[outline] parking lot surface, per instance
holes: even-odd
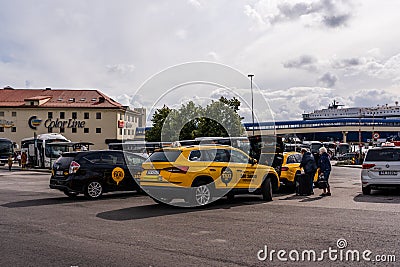
[[[374,191],[370,197],[361,194],[360,168],[334,167],[331,175],[332,197],[319,197],[320,190],[316,189],[316,194],[310,197],[296,196],[290,192],[275,194],[272,202],[263,202],[259,196],[238,196],[231,203],[222,198],[208,207],[194,209],[170,207],[156,204],[148,197],[134,192],[110,193],[95,201],[90,201],[81,196],[71,200],[59,191],[48,189],[50,173],[31,171],[11,171],[0,169],[0,266],[398,266],[400,259],[400,230],[398,226],[400,219],[400,194],[397,190]],[[329,248],[344,252],[348,250],[371,251],[374,262],[338,259],[330,259],[326,256],[322,261],[287,259],[290,251],[314,250],[318,253]],[[270,258],[263,259],[265,248],[269,251],[286,251],[286,261],[279,260],[276,253]],[[374,255],[395,255],[398,262],[377,262]],[[338,240],[346,242],[346,246],[339,248]]]

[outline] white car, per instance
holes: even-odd
[[[362,189],[363,194],[367,195],[371,194],[371,189],[393,187],[400,188],[400,147],[378,147],[369,149],[365,157],[362,167],[361,175]]]

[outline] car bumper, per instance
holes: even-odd
[[[49,187],[52,189],[57,189],[61,191],[65,191],[77,193],[83,193],[84,191],[84,185],[78,180],[74,180],[68,177],[66,178],[56,178],[52,177],[50,180],[50,182]]]
[[[377,178],[361,177],[362,187],[400,187],[400,179],[398,178]]]

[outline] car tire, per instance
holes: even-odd
[[[229,201],[233,201],[235,197],[236,196],[232,193],[230,192],[225,196],[227,196],[227,200]]]
[[[268,176],[263,182],[261,186],[261,190],[262,198],[263,200],[268,202],[273,200],[272,197],[272,189],[271,180]]]
[[[91,181],[86,185],[84,195],[85,193],[86,198],[91,199],[96,199],[100,198],[103,192],[103,187],[101,183],[97,181]]]
[[[78,193],[68,191],[63,191],[65,195],[69,197],[70,198],[75,198],[80,194]]]
[[[368,187],[362,187],[362,191],[363,195],[370,195],[371,193],[371,187],[367,186]]]
[[[191,188],[191,194],[189,203],[192,205],[197,206],[205,206],[209,204],[211,202],[213,193],[212,192],[212,184],[204,181],[201,181],[197,183]]]

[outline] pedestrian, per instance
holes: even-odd
[[[310,195],[314,194],[313,189],[313,183],[315,174],[317,170],[317,165],[315,161],[314,157],[310,151],[306,148],[301,148],[302,159],[300,164],[300,168],[303,168],[305,175],[305,179],[309,185],[308,194],[306,195]]]
[[[11,154],[10,154],[8,158],[8,161],[9,171],[11,171],[14,159],[13,158]]]
[[[319,170],[319,174],[323,174],[325,180],[327,184],[327,188],[324,188],[322,193],[321,196],[331,196],[331,192],[329,182],[328,182],[331,170],[331,165],[330,160],[325,147],[321,147],[319,150],[320,156],[318,163]]]
[[[27,155],[25,151],[23,151],[21,155],[21,161],[22,169],[24,170],[26,166],[27,160]]]
[[[21,154],[19,151],[17,154],[17,160],[20,167],[21,165]]]

